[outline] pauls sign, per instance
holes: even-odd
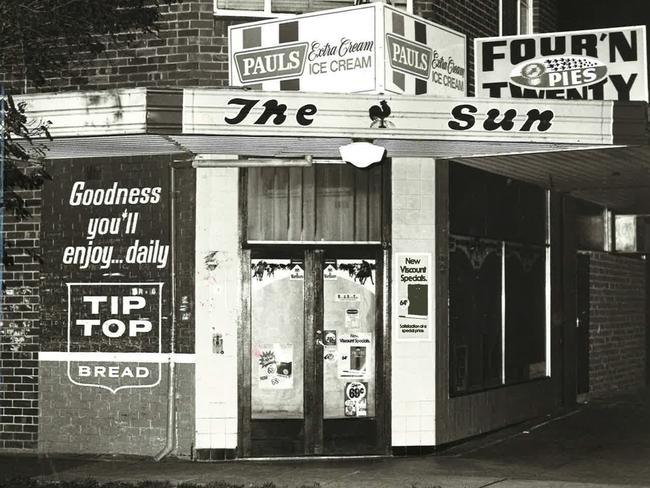
[[[386,92],[451,97],[465,94],[465,36],[381,3],[374,3],[359,6],[321,11],[280,20],[270,20],[237,25],[229,27],[230,65],[230,84],[268,90],[286,90],[307,92],[370,93]]]
[[[648,101],[648,89],[646,59],[646,30],[644,26],[609,29],[479,39],[475,39],[475,71],[477,97],[486,96],[500,98],[527,98],[641,101]]]

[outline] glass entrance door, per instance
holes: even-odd
[[[384,394],[382,368],[384,364],[382,310],[383,267],[381,253],[374,250],[315,250],[305,251],[293,257],[261,252],[255,253],[250,261],[250,439],[248,456],[274,456],[324,454],[371,454],[385,452],[386,428],[384,410],[388,398]]]

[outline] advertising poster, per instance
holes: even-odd
[[[255,356],[257,359],[259,367],[258,374],[259,387],[263,389],[280,390],[293,388],[293,344],[286,344],[275,343],[271,344],[264,344],[258,345],[255,349]]]
[[[542,98],[546,99],[648,101],[646,34],[645,26],[606,29],[475,39],[475,84],[477,97],[510,98]]]
[[[397,340],[406,341],[426,341],[431,340],[432,296],[432,288],[431,253],[396,253],[396,260],[397,285],[396,302],[397,317],[396,324],[396,334]]]
[[[366,382],[348,382],[345,387],[344,394],[344,413],[346,417],[360,417],[367,416],[367,398],[368,386]]]
[[[370,358],[372,354],[373,344],[372,337],[372,333],[367,332],[340,334],[338,338],[337,350],[338,360],[338,373],[340,378],[367,378],[369,373],[368,366],[371,362]]]

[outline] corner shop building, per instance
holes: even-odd
[[[48,167],[54,179],[43,188],[38,239],[44,261],[35,288],[40,298],[40,347],[34,351],[14,340],[7,354],[38,357],[38,449],[44,452],[155,454],[166,446],[177,455],[215,458],[315,454],[377,454],[444,444],[547,413],[575,401],[579,379],[575,300],[581,203],[560,190],[576,181],[602,181],[618,171],[627,182],[647,177],[647,108],[643,102],[502,100],[456,97],[440,98],[391,94],[333,94],[280,91],[138,88],[97,92],[26,96],[32,116],[53,121]],[[341,162],[339,148],[363,140],[386,150],[382,161],[363,169]],[[601,253],[595,258],[614,261],[620,275],[632,275],[645,292],[645,261]],[[20,311],[25,293],[17,271],[6,281],[5,300]],[[490,125],[490,110],[516,110],[511,129]],[[367,114],[383,100],[392,111],[379,126]],[[584,198],[610,208],[612,193],[602,187]],[[634,340],[645,348],[643,330]]]

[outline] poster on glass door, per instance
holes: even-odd
[[[372,341],[372,333],[368,332],[360,332],[358,333],[351,333],[341,334],[338,340],[337,348],[338,362],[338,373],[340,378],[360,378],[367,379],[369,371],[367,365],[372,364],[371,359],[372,350],[373,346]]]
[[[258,379],[260,389],[272,389],[276,390],[293,388],[293,344],[286,344],[274,343],[257,345],[254,351],[255,357],[258,363]]]

